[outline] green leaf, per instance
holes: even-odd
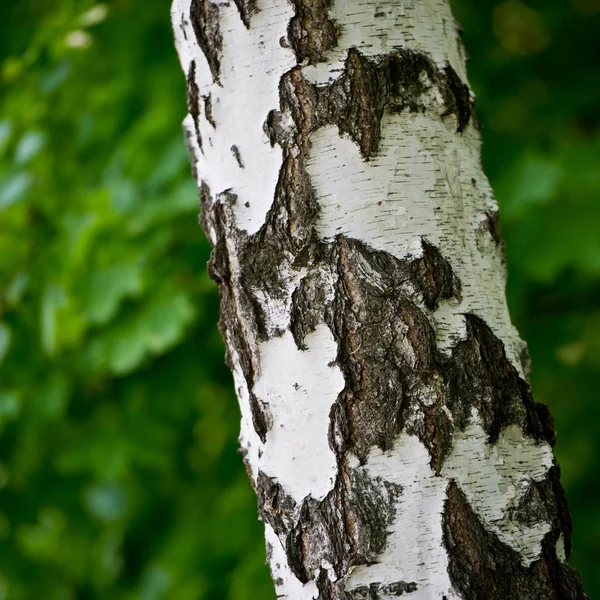
[[[15,152],[15,162],[20,165],[23,166],[27,164],[38,155],[44,146],[46,139],[44,133],[39,131],[29,131],[22,137],[17,146]]]
[[[87,318],[93,325],[100,325],[108,322],[114,318],[122,301],[129,297],[137,297],[143,289],[141,268],[136,264],[124,262],[108,268],[95,270],[91,274],[86,311]]]
[[[8,351],[10,346],[11,338],[12,333],[10,328],[6,325],[0,322],[0,367]]]
[[[94,484],[86,490],[84,494],[85,503],[86,507],[93,516],[105,522],[112,522],[121,519],[124,515],[127,508],[127,494],[124,488],[118,484],[110,483]]]
[[[67,297],[64,289],[60,286],[53,284],[49,284],[46,288],[42,295],[41,310],[41,339],[42,347],[47,354],[51,356],[55,354],[58,348],[58,311],[67,305]]]
[[[31,174],[27,172],[19,172],[6,176],[0,179],[0,212],[23,200],[30,188],[33,182],[33,178]]]

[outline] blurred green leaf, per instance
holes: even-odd
[[[19,172],[0,178],[0,211],[4,210],[23,199],[23,198],[32,185],[33,179],[30,173],[24,172]]]
[[[58,318],[58,314],[60,309],[66,306],[67,302],[67,297],[63,288],[54,284],[50,284],[43,293],[41,304],[41,329],[42,347],[47,354],[52,355],[56,353],[58,346],[58,329],[59,325]]]
[[[45,135],[39,131],[28,131],[21,139],[17,145],[14,159],[16,164],[25,165],[31,161],[42,149],[45,143]]]
[[[10,329],[7,325],[0,323],[0,364],[1,364],[8,351],[11,339],[12,334]]]
[[[118,311],[120,303],[126,298],[138,296],[142,290],[142,268],[135,264],[123,262],[103,269],[94,270],[91,275],[86,312],[87,318],[91,324],[98,325],[106,323],[115,317]]]
[[[127,506],[127,494],[123,487],[117,484],[104,483],[91,486],[85,491],[84,495],[86,507],[93,516],[103,521],[108,522],[116,521],[124,516]]]

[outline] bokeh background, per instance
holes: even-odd
[[[185,84],[171,41],[168,0],[113,0],[103,5],[86,0],[1,0],[0,17],[0,600],[273,600],[274,594],[264,561],[264,547],[254,497],[237,451],[238,411],[217,328],[218,297],[204,270],[209,250],[197,222],[198,204],[179,125],[185,113]],[[513,319],[530,345],[533,362],[532,383],[537,400],[550,404],[560,432],[556,449],[575,522],[573,564],[579,569],[592,599],[600,593],[600,162],[600,0],[553,0],[521,1],[455,0],[455,12],[464,27],[471,83],[478,97],[478,115],[483,125],[484,162],[501,204],[510,273],[508,292]]]

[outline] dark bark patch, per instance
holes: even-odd
[[[211,124],[213,128],[216,128],[216,123],[214,120],[212,109],[212,94],[210,93],[203,97],[205,114],[207,121]]]
[[[335,488],[321,503],[311,497],[305,499],[301,508],[299,519],[288,535],[286,547],[286,552],[289,566],[294,574],[302,583],[306,583],[313,577],[313,573],[319,570],[324,560],[329,562],[339,574],[346,559],[345,534],[340,516],[339,507],[340,496]]]
[[[257,236],[264,244],[269,240],[273,247],[279,246],[281,250],[289,255],[299,256],[306,252],[306,245],[319,246],[314,229],[319,212],[319,208],[314,195],[314,191],[302,160],[286,152],[284,158],[276,188],[274,203],[267,217],[265,225]]]
[[[390,483],[378,477],[372,478],[361,468],[352,470],[351,479],[351,487],[349,495],[349,504],[355,524],[355,536],[357,552],[357,562],[366,563],[373,562],[385,548],[390,528],[396,515],[396,502],[402,492],[401,486]]]
[[[245,167],[244,162],[243,162],[239,148],[235,145],[232,145],[230,149],[230,150],[236,161],[239,167],[239,168],[244,169]]]
[[[213,203],[212,194],[210,187],[204,180],[198,181],[200,210],[199,217],[199,222],[206,234],[208,235],[210,224],[212,207]]]
[[[424,430],[415,431],[427,447],[432,457],[432,467],[438,473],[452,448],[452,439],[454,430],[464,430],[470,421],[472,408],[476,408],[491,443],[495,443],[501,431],[509,425],[514,424],[522,428],[527,435],[537,440],[553,443],[553,429],[544,412],[533,400],[529,386],[521,377],[506,355],[503,343],[498,339],[484,321],[474,315],[466,314],[467,338],[457,343],[450,358],[438,355],[435,360],[439,392],[437,402],[425,411]]]
[[[522,379],[506,355],[504,345],[494,334],[484,321],[474,315],[465,315],[467,323],[467,340],[458,343],[453,354],[453,366],[448,370],[450,387],[453,391],[452,396],[457,399],[461,397],[468,399],[463,410],[459,409],[455,400],[451,411],[461,424],[468,420],[465,410],[476,407],[483,421],[484,428],[490,437],[490,443],[495,443],[501,430],[511,424],[519,424],[528,435],[538,440],[551,441],[547,439],[547,430],[540,421],[528,384]]]
[[[348,133],[359,147],[363,156],[367,159],[375,153],[379,146],[381,130],[381,119],[383,115],[387,94],[387,82],[384,72],[378,68],[376,63],[363,56],[357,49],[353,48],[349,51],[345,66],[345,74],[343,80],[346,102],[345,118],[339,121],[340,132]]]
[[[199,89],[196,82],[196,62],[192,59],[187,77],[187,99],[188,109],[195,125],[196,139],[199,147],[202,149],[202,138],[200,132],[199,122],[200,112],[200,98]]]
[[[198,180],[198,173],[196,165],[196,143],[197,145],[196,131],[184,126],[183,128],[184,138],[185,145],[190,159],[192,175],[197,182]]]
[[[390,104],[392,110],[400,111],[407,108],[412,112],[423,110],[422,97],[432,86],[437,87],[442,94],[446,108],[445,115],[455,115],[458,121],[457,132],[463,132],[474,114],[474,107],[469,88],[467,84],[463,82],[453,68],[448,66],[441,72],[432,60],[426,55],[408,50],[401,50],[387,57],[387,65],[391,86],[390,93],[391,97]]]
[[[504,244],[502,233],[499,220],[499,212],[495,210],[495,212],[487,214],[487,218],[485,222],[486,227],[493,239],[497,246],[503,246]]]
[[[275,143],[282,145],[285,143],[285,131],[282,125],[283,120],[283,116],[280,111],[273,109],[268,114],[264,124],[263,129],[269,140],[271,147],[274,147]]]
[[[251,28],[250,27],[250,22],[253,15],[257,13],[259,9],[258,9],[256,0],[234,0],[236,6],[243,22],[247,29]]]
[[[444,70],[445,75],[446,89],[445,99],[447,107],[448,114],[455,114],[458,120],[457,132],[463,132],[474,114],[473,103],[469,87],[466,83],[462,81],[454,69],[448,65]]]
[[[265,442],[267,432],[272,425],[272,420],[267,406],[252,393],[255,377],[255,350],[251,347],[241,320],[254,314],[256,321],[260,318],[256,310],[256,299],[250,294],[246,293],[242,284],[234,293],[233,286],[238,284],[232,278],[230,258],[226,240],[230,240],[240,249],[248,246],[248,235],[238,230],[232,222],[231,209],[238,197],[229,190],[224,191],[214,198],[208,185],[203,180],[200,185],[200,202],[201,206],[200,221],[206,232],[213,231],[216,238],[207,267],[209,276],[218,284],[221,296],[221,315],[219,326],[224,338],[228,341],[226,359],[228,366],[233,369],[234,365],[231,354],[232,348],[237,351],[240,367],[250,392],[250,406],[254,428],[261,440]]]
[[[551,446],[555,446],[557,432],[556,429],[554,419],[547,405],[536,401],[535,406],[536,413],[542,427],[543,436]]]
[[[266,340],[276,335],[281,335],[284,331],[270,329],[262,298],[258,296],[257,291],[265,293],[272,299],[287,303],[288,297],[289,276],[293,271],[318,261],[317,255],[321,245],[317,242],[314,227],[318,212],[310,182],[304,168],[304,164],[290,153],[286,153],[280,173],[273,204],[267,215],[265,223],[258,233],[238,244],[238,260],[242,274],[239,287],[256,327],[256,334],[259,340]]]
[[[572,546],[571,539],[573,524],[571,515],[568,506],[564,489],[560,481],[560,468],[556,462],[548,473],[547,478],[551,485],[553,498],[554,498],[556,509],[556,515],[558,518],[558,522],[554,524],[555,538],[562,533],[564,537],[565,554],[567,560],[570,558]]]
[[[266,441],[266,434],[272,426],[272,420],[265,404],[257,398],[253,392],[250,392],[249,396],[250,406],[254,430],[264,444]]]
[[[390,84],[390,108],[397,113],[407,108],[411,112],[423,111],[423,107],[421,97],[434,85],[440,85],[442,79],[435,65],[430,58],[423,54],[407,50],[401,50],[390,55],[387,59],[385,66]]]
[[[231,277],[231,273],[229,267],[229,258],[225,240],[226,239],[220,238],[214,246],[207,265],[208,276],[218,285],[229,285]]]
[[[280,83],[280,102],[282,111],[289,111],[297,133],[293,143],[304,152],[307,148],[309,136],[311,132],[327,123],[326,104],[319,99],[329,94],[330,86],[320,89],[306,80],[303,75],[300,67],[295,67],[282,76]]]
[[[299,349],[306,349],[305,338],[308,334],[315,330],[319,324],[323,322],[323,316],[325,308],[327,304],[328,284],[324,280],[322,272],[316,271],[304,277],[292,295],[292,302],[290,324],[290,329],[293,335],[296,344]]]
[[[353,590],[349,594],[350,600],[386,600],[391,597],[400,597],[405,594],[409,594],[418,590],[417,582],[409,582],[399,581],[390,584],[374,583],[367,586],[362,586]]]
[[[204,54],[208,64],[215,83],[220,83],[220,65],[222,53],[222,37],[220,29],[219,7],[208,0],[192,0],[190,8],[190,19],[196,36],[197,42]]]
[[[376,559],[377,555],[384,549],[389,529],[395,516],[396,502],[402,492],[401,487],[378,479],[371,479],[367,473],[359,469],[354,469],[345,474],[338,475],[333,490],[320,502],[308,496],[303,502],[297,520],[290,526],[290,502],[274,482],[262,477],[259,484],[259,499],[265,499],[265,507],[260,515],[271,524],[276,532],[286,534],[286,553],[290,569],[302,583],[307,583],[325,562],[331,565],[336,575],[337,582],[333,582],[326,576],[316,579],[321,598],[346,599],[342,579],[351,565],[368,563]]]
[[[424,312],[416,306],[403,286],[408,282],[408,269],[406,264],[385,253],[372,251],[360,242],[337,236],[337,262],[338,276],[334,305],[334,321],[331,325],[339,345],[338,360],[346,381],[346,386],[338,401],[342,406],[338,417],[347,419],[346,428],[349,432],[348,447],[364,462],[371,447],[376,446],[389,451],[402,427],[409,396],[408,392],[412,377],[418,377],[431,368],[435,345],[435,335]]]
[[[431,456],[431,466],[435,473],[439,475],[442,469],[444,461],[450,453],[452,446],[453,435],[455,431],[457,423],[452,421],[444,409],[447,406],[448,398],[443,398],[441,401],[435,402],[433,406],[425,409],[422,428],[418,432],[421,440],[427,448]]]
[[[207,233],[212,229],[216,232],[217,238],[210,256],[207,267],[208,273],[212,280],[222,288],[228,288],[232,285],[229,255],[226,244],[226,240],[229,230],[225,208],[219,200],[213,199],[212,193],[206,182],[202,181],[200,187],[200,202],[201,206],[200,215],[200,222]],[[232,198],[232,203],[236,200]]]
[[[461,284],[459,279],[455,275],[450,264],[442,255],[436,247],[425,240],[422,241],[423,255],[422,260],[417,260],[411,263],[412,269],[412,280],[416,282],[421,293],[426,307],[430,310],[434,311],[438,308],[440,301],[455,298],[460,301]]]
[[[499,217],[499,210],[494,212],[487,213],[487,218],[482,224],[485,231],[491,236],[501,255],[502,262],[505,268],[507,264],[506,257],[506,246],[502,234]]]
[[[556,537],[548,535],[542,545],[542,558],[526,568],[521,562],[519,553],[500,542],[494,534],[487,531],[471,508],[462,492],[455,483],[451,482],[448,489],[448,495],[443,515],[444,544],[448,550],[450,578],[453,584],[464,600],[507,600],[529,600],[536,598],[547,600],[584,600],[588,597],[583,592],[577,573],[557,558],[555,549]]]
[[[548,505],[547,500],[552,497],[551,491],[548,487],[548,481],[539,482],[531,481],[526,489],[507,510],[507,517],[511,520],[530,526],[540,522],[551,522],[551,517],[549,510],[556,512],[553,504]]]
[[[430,58],[423,54],[405,50],[398,51],[382,57],[368,58],[355,48],[351,48],[348,53],[343,72],[335,81],[327,85],[312,84],[305,79],[300,68],[296,67],[283,76],[280,84],[281,110],[289,110],[298,132],[297,143],[300,148],[305,148],[310,134],[319,128],[331,124],[337,125],[341,133],[347,133],[359,147],[366,161],[378,151],[381,133],[381,120],[386,109],[395,112],[409,111],[422,112],[428,109],[423,98],[433,86],[438,89],[444,101],[445,110],[444,116],[454,114],[458,122],[458,131],[463,131],[473,114],[473,105],[466,86],[452,70],[440,71]],[[272,142],[277,139],[276,131],[272,129],[269,135]]]
[[[291,20],[288,30],[288,34],[292,47],[296,53],[299,62],[307,61],[312,65],[326,60],[326,52],[336,46],[339,33],[338,25],[329,17],[328,12],[333,0],[293,0],[295,15]]]
[[[274,479],[269,477],[260,470],[257,477],[256,490],[258,498],[258,507],[260,519],[271,526],[277,535],[286,534],[288,533],[290,525],[293,521],[293,515],[296,504],[292,498],[286,494],[281,485]]]
[[[179,28],[183,36],[186,41],[188,40],[186,29],[187,22],[185,18],[184,14],[181,14],[181,19],[179,23]]]

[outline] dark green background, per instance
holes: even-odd
[[[168,0],[115,0],[99,8],[86,0],[1,0],[0,19],[0,599],[237,600],[273,599],[254,498],[237,451],[238,412],[216,325],[219,299],[205,272],[208,246],[197,224],[198,204],[179,125],[185,113],[185,85],[171,41]],[[600,35],[600,0],[541,0],[529,3],[456,0],[455,11],[464,27],[471,83],[478,97],[478,115],[483,124],[485,167],[497,192],[508,249],[510,306],[514,320],[531,346],[535,398],[551,405],[559,430],[557,452],[575,521],[573,564],[579,568],[592,599],[600,592],[600,451],[598,390],[600,382],[600,73],[597,39]]]

